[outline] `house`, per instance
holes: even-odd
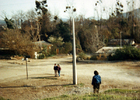
[[[123,45],[121,46],[128,45],[135,45],[135,43],[134,39],[111,39],[108,43],[107,45],[110,46],[116,46]]]
[[[123,47],[103,47],[96,52],[98,54],[111,54],[116,52],[114,51]]]
[[[109,55],[112,55],[116,53],[114,52],[118,49],[121,49],[123,47],[103,47],[96,52],[95,53],[94,55],[96,56],[97,60],[107,60]]]
[[[45,41],[37,41],[37,42],[33,42],[35,44],[36,47],[39,47],[40,49],[39,51],[37,49],[36,52],[34,52],[34,55],[35,55],[35,59],[37,59],[39,57],[39,55],[42,55],[42,53],[39,53],[38,55],[37,51],[39,52],[40,51],[44,50],[44,47],[45,47],[45,51],[47,49],[47,52],[49,52],[51,50],[51,48],[53,45]],[[46,47],[48,47],[46,48]]]
[[[50,50],[53,45],[52,44],[45,41],[36,41],[38,42],[33,42],[36,46],[40,46],[38,47],[42,49],[40,50],[43,50],[43,46],[47,46],[47,50]]]

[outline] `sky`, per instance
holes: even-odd
[[[114,10],[115,6],[115,3],[117,0],[102,0],[102,2],[103,3],[99,2],[97,6],[95,6],[95,3],[98,1],[96,0],[47,0],[48,8],[52,15],[57,15],[61,18],[68,18],[69,16],[68,12],[64,13],[64,10],[66,10],[66,6],[69,6],[73,5],[76,9],[75,16],[77,16],[81,15],[85,17],[85,18],[94,17],[96,19],[97,19],[102,16],[102,18],[108,18],[108,13],[109,13]],[[1,16],[5,15],[3,14],[4,12],[9,19],[12,15],[21,10],[24,12],[26,12],[32,9],[35,9],[35,0],[0,0],[0,19],[4,19]],[[126,0],[120,0],[119,0],[124,6],[124,12],[128,11],[128,7],[125,5],[127,4]],[[135,1],[135,5],[134,8],[140,8],[140,0],[134,0]],[[104,8],[107,10],[103,11],[103,9]],[[131,0],[127,0],[128,1],[133,1]],[[101,1],[101,0],[97,0],[99,1]]]

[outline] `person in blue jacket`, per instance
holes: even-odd
[[[58,67],[57,71],[58,69],[58,74],[60,78],[60,74],[61,68],[59,64],[57,65]]]
[[[101,77],[98,72],[98,71],[95,70],[94,73],[94,75],[92,79],[92,82],[94,93],[97,93],[95,92],[99,93],[100,86],[101,82]]]

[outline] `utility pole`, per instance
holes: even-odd
[[[73,8],[73,5],[72,7],[70,6],[66,6],[66,10],[63,12],[67,12],[65,11],[70,10],[72,11],[72,15],[73,21],[72,20],[73,24],[73,27],[72,25],[73,28],[72,27],[73,30],[73,84],[76,85],[77,85],[77,74],[76,61],[76,47],[75,43],[76,45],[75,40],[75,23],[73,13],[74,12],[76,11],[76,8]]]
[[[28,58],[25,58],[26,62],[26,74],[28,80],[28,69],[27,64]]]
[[[77,76],[76,63],[76,52],[75,39],[75,25],[74,16],[73,19],[73,84],[77,85]]]

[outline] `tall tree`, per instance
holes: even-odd
[[[93,53],[103,46],[104,45],[103,42],[100,41],[99,38],[98,30],[96,25],[92,24],[91,26],[91,23],[89,27],[89,24],[86,24],[86,27],[82,27],[80,31],[79,29],[78,35],[80,40],[80,44],[81,44],[83,50],[87,52]]]
[[[60,20],[60,23],[59,23],[56,25],[56,33],[58,33],[58,34],[56,34],[56,36],[61,36],[64,39],[64,42],[68,42],[72,40],[72,35],[70,34],[70,27],[69,27],[69,24],[67,24],[66,22],[64,22],[62,20]],[[54,35],[55,35],[55,34]]]
[[[47,7],[48,7],[46,0],[38,1],[37,0],[35,1],[36,5],[36,10],[38,14],[38,21],[40,28],[40,35],[43,40],[44,40],[48,39],[46,38],[47,34],[47,33],[51,31],[51,25],[50,20],[51,16],[49,12],[48,11]]]

